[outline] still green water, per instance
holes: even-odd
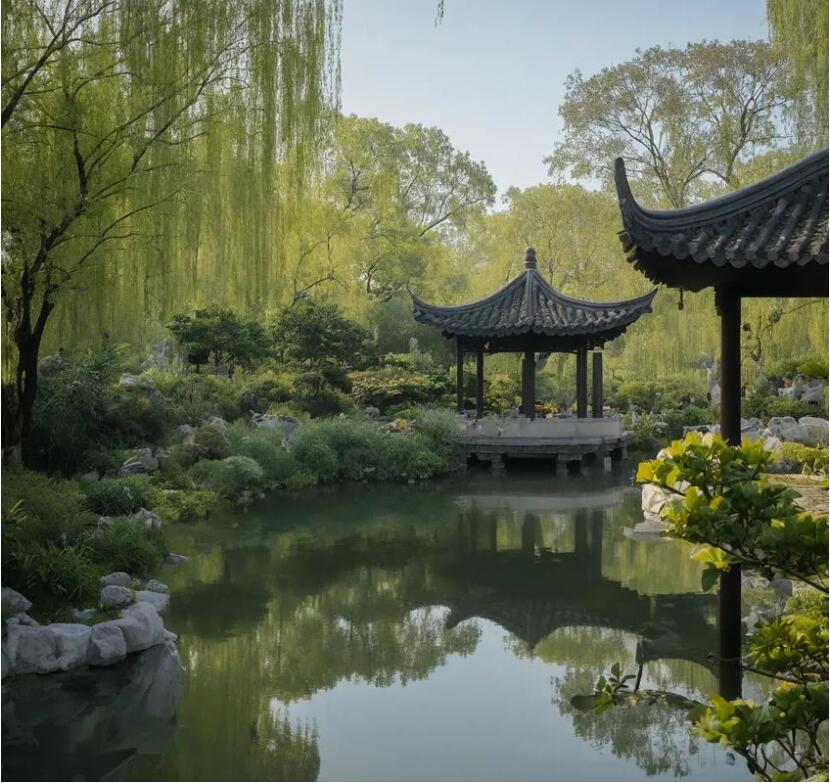
[[[174,598],[165,624],[178,634],[183,678],[164,651],[103,673],[59,680],[47,693],[30,678],[5,690],[11,716],[4,715],[4,773],[32,779],[197,780],[527,780],[752,779],[744,765],[719,748],[691,739],[684,715],[670,707],[645,705],[598,714],[577,708],[600,674],[618,661],[632,673],[642,664],[642,685],[700,698],[718,691],[705,657],[714,645],[715,598],[699,593],[699,569],[682,542],[638,538],[631,530],[641,519],[639,491],[628,486],[629,475],[552,476],[538,472],[494,478],[487,472],[472,472],[449,481],[405,486],[350,485],[300,496],[275,496],[246,512],[168,529],[172,550],[191,556],[189,564],[162,569]]]

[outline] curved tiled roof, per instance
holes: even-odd
[[[812,265],[828,265],[828,154],[826,150],[809,156],[776,174],[721,198],[683,209],[660,211],[645,209],[636,202],[630,189],[623,160],[615,160],[615,179],[623,226],[619,236],[630,262],[654,282],[681,285],[676,270],[671,270],[672,260],[721,269],[724,280],[741,281],[735,270],[744,270],[754,276],[758,270],[797,268]],[[710,269],[697,286],[692,269],[682,275],[688,288],[696,290],[717,280]]]
[[[503,337],[512,335],[535,334],[557,337],[588,335],[618,334],[645,313],[651,312],[651,305],[656,289],[638,298],[614,302],[598,303],[570,298],[556,291],[537,271],[534,251],[529,247],[526,257],[526,269],[502,288],[484,299],[458,306],[439,306],[426,303],[412,295],[414,316],[417,321],[442,329],[445,334],[472,337]]]

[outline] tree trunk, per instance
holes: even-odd
[[[28,467],[32,466],[34,457],[31,441],[33,422],[33,412],[38,390],[38,361],[43,336],[48,318],[55,305],[46,297],[41,304],[36,320],[32,323],[32,302],[34,295],[34,287],[28,267],[24,270],[21,280],[20,313],[12,331],[13,339],[18,353],[16,375],[17,410],[14,419],[20,456],[24,465]]]

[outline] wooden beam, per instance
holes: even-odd
[[[463,366],[464,360],[464,354],[462,344],[460,338],[456,338],[457,358],[456,376],[457,394],[457,409],[459,413],[464,413],[464,370]]]
[[[720,361],[721,401],[720,417],[721,435],[731,445],[741,445],[741,402],[740,395],[741,361],[740,343],[741,327],[741,297],[736,291],[720,287],[716,292],[716,305],[721,321],[721,352]],[[720,668],[719,675],[719,687],[721,695],[728,699],[740,698],[742,689],[740,660],[741,653],[741,567],[734,565],[719,577],[718,615]]]
[[[603,357],[601,352],[595,351],[593,355],[592,380],[592,412],[593,418],[602,418],[603,414]]]
[[[476,366],[477,370],[476,381],[476,399],[477,405],[476,410],[478,420],[484,416],[484,355],[482,351],[476,353]]]
[[[535,419],[535,355],[533,351],[525,351],[522,364],[522,407],[524,415],[529,419]]]

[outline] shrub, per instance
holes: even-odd
[[[239,389],[235,382],[206,373],[185,372],[187,373],[159,373],[154,375],[158,390],[166,397],[174,408],[177,421],[197,424],[213,416],[218,416],[229,421],[239,417],[241,413]]]
[[[825,411],[816,404],[775,396],[752,395],[742,402],[742,415],[766,420],[772,417],[784,417],[789,416],[798,419],[804,416],[814,416],[818,414],[823,415]]]
[[[426,439],[400,434],[387,434],[384,438],[379,470],[380,477],[385,479],[394,478],[426,478],[446,469],[446,464],[443,458],[431,448],[429,443]]]
[[[766,377],[772,380],[780,381],[784,379],[792,379],[798,373],[798,366],[802,360],[796,359],[785,359],[768,366],[765,372]]]
[[[2,567],[4,582],[26,595],[33,602],[34,610],[41,616],[50,614],[63,604],[82,603],[94,600],[98,590],[98,575],[88,558],[88,551],[82,547],[52,543],[24,543],[4,530]]]
[[[307,424],[299,430],[292,445],[291,454],[301,468],[323,482],[333,481],[339,477],[340,463],[338,455],[330,442],[330,434],[334,421],[320,421]]]
[[[628,413],[623,419],[625,428],[630,434],[629,447],[634,450],[650,453],[656,453],[664,443],[667,429],[666,423],[656,416],[648,414],[641,414],[634,419]]]
[[[622,382],[609,395],[609,403],[612,408],[627,412],[633,405],[643,412],[660,412],[680,408],[684,402],[706,402],[706,393],[702,383],[697,383],[684,377],[670,377],[657,380],[642,381],[636,380]]]
[[[84,495],[83,504],[86,509],[96,514],[105,515],[122,515],[129,514],[148,505],[149,481],[146,477],[139,476],[114,479],[106,478],[84,485]]]
[[[398,410],[403,407],[421,403],[440,402],[451,392],[449,379],[444,373],[435,370],[421,371],[388,365],[381,368],[352,373],[353,399],[361,406],[371,405],[378,408],[382,413]]]
[[[302,392],[293,400],[293,404],[301,411],[315,418],[329,416],[333,416],[353,410],[353,405],[350,399],[345,395],[332,388],[324,387],[315,393],[307,392]]]
[[[205,425],[195,430],[193,434],[193,447],[195,455],[201,459],[222,459],[230,455],[230,444],[227,435],[220,427],[212,425]]]
[[[671,439],[676,439],[682,437],[684,427],[693,426],[700,424],[715,424],[718,420],[717,408],[711,407],[690,406],[683,408],[666,411],[662,417],[666,425],[666,436]]]
[[[240,395],[240,408],[246,410],[252,409],[258,412],[266,412],[273,405],[290,401],[293,393],[294,378],[291,374],[269,371],[257,375],[243,376],[243,383]],[[252,407],[251,402],[256,402]]]
[[[282,447],[282,434],[277,430],[256,429],[238,420],[228,428],[231,452],[236,455],[252,458],[263,470],[266,483],[271,486],[280,485],[299,469],[296,459]]]
[[[34,419],[31,445],[36,467],[49,471],[60,471],[67,475],[88,467],[91,456],[116,439],[111,417],[109,396],[110,386],[120,370],[120,353],[114,346],[107,345],[94,351],[61,355],[43,363],[39,372],[39,388],[33,415]]]
[[[201,460],[192,469],[192,474],[196,484],[212,490],[224,499],[237,504],[246,505],[261,495],[265,486],[265,477],[262,468],[252,459],[242,456],[232,456],[221,460]]]
[[[784,442],[781,448],[782,460],[800,472],[826,473],[828,469],[828,449],[811,447],[796,443]]]
[[[819,378],[826,379],[828,376],[828,365],[825,360],[809,359],[797,365],[797,372],[803,375],[813,378]]]
[[[485,403],[487,410],[502,414],[506,413],[516,407],[519,401],[519,385],[517,380],[509,374],[498,372],[491,376],[486,388]]]
[[[97,565],[102,573],[108,573],[114,571],[125,571],[133,576],[142,577],[147,576],[159,563],[166,551],[163,535],[159,529],[148,530],[139,525],[130,523],[125,520],[115,520],[112,525],[97,527],[89,536],[88,543],[90,560]]]
[[[158,494],[158,499],[153,505],[154,512],[158,514],[163,521],[172,523],[181,522],[190,522],[208,516],[216,504],[217,496],[213,491],[192,489],[185,491],[178,489],[163,489]]]
[[[127,388],[117,387],[111,394],[111,409],[109,413],[113,428],[118,432],[118,441],[125,446],[135,446],[156,443],[162,439],[167,429],[173,424],[174,418],[173,412],[166,400],[161,394],[151,393],[141,388]]]

